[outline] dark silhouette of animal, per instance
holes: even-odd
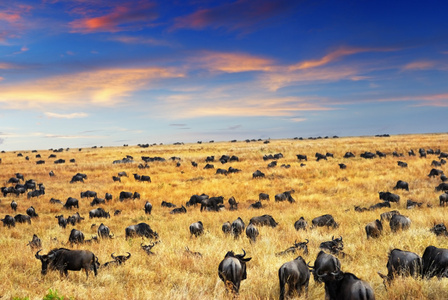
[[[136,192],[133,193],[129,192],[122,191],[121,193],[120,191],[119,199],[121,202],[128,199],[140,199],[140,194]]]
[[[245,228],[245,224],[241,218],[239,216],[237,219],[233,221],[231,225],[232,229],[232,232],[235,238],[235,239],[239,237],[241,235]]]
[[[448,236],[448,232],[445,225],[443,223],[439,223],[439,224],[434,225],[434,227],[429,230],[438,236]]]
[[[246,235],[250,240],[252,242],[256,242],[257,237],[259,236],[259,232],[256,226],[252,223],[250,223],[246,228]]]
[[[383,228],[382,224],[380,220],[376,219],[376,220],[369,223],[365,226],[366,236],[367,234],[367,239],[372,238],[379,238],[382,232]]]
[[[16,203],[13,199],[12,202],[10,204],[12,210],[15,211],[17,210],[17,205],[18,207],[17,203],[17,201]]]
[[[421,207],[423,204],[423,202],[417,202],[410,199],[408,199],[406,203],[406,209],[412,209],[416,207]]]
[[[151,182],[150,176],[144,175],[139,175],[135,173],[136,174],[133,174],[135,180],[139,181],[140,182]]]
[[[189,201],[186,204],[187,207],[192,206],[192,205],[195,206],[198,204],[201,204],[202,200],[208,199],[209,197],[209,196],[205,194],[200,194],[202,195],[193,195],[191,196]]]
[[[213,164],[209,164],[207,163],[204,167],[204,169],[214,169],[214,165]]]
[[[51,198],[49,202],[52,204],[63,204],[62,201],[54,198]]]
[[[58,219],[58,225],[63,228],[66,228],[67,224],[67,219],[65,219],[63,215],[58,215],[60,216],[55,216],[56,219]]]
[[[101,208],[97,208],[93,210],[90,210],[89,213],[89,218],[110,218],[110,216],[109,212],[106,212],[103,208],[99,207]]]
[[[196,238],[204,233],[204,230],[203,223],[200,221],[193,223],[189,226],[190,233],[192,237],[194,235]]]
[[[298,160],[300,161],[304,160],[307,161],[307,157],[308,156],[299,154],[297,155],[296,155]]]
[[[447,277],[448,263],[448,249],[440,248],[431,245],[426,248],[423,254],[422,259],[423,268],[422,275],[423,278],[431,278],[435,276],[440,279],[443,277]]]
[[[279,278],[280,294],[279,299],[281,300],[285,299],[286,285],[288,285],[288,289],[287,296],[292,297],[295,291],[299,297],[304,289],[305,291],[306,298],[308,293],[308,288],[310,276],[310,272],[307,265],[302,257],[298,256],[297,258],[291,261],[284,263],[279,269],[278,274]]]
[[[409,165],[405,162],[399,161],[397,162],[398,166],[399,166],[403,168],[409,167],[407,166]]]
[[[218,267],[218,273],[219,277],[224,283],[227,289],[232,291],[236,296],[239,292],[241,281],[247,279],[246,264],[252,258],[245,258],[246,253],[243,248],[243,254],[236,254],[232,251],[227,252],[224,259],[220,263]]]
[[[342,238],[342,236],[339,236],[341,237],[335,239],[333,235],[331,241],[326,241],[321,243],[319,247],[321,249],[330,251],[331,254],[339,254],[339,252],[343,251],[344,246]]]
[[[148,201],[147,200],[144,206],[145,214],[151,214],[152,208],[152,204]]]
[[[308,246],[309,240],[307,239],[304,240],[307,242],[299,242],[298,244],[297,239],[292,246],[283,251],[279,252],[274,255],[279,256],[290,254],[297,254],[295,253],[299,250],[303,250],[303,254],[306,255],[308,255],[308,249],[307,244]]]
[[[169,212],[171,213],[169,214],[178,214],[187,213],[187,212],[186,208],[182,205],[183,206],[179,208],[175,208]]]
[[[251,209],[261,209],[263,206],[261,202],[262,201],[260,201],[250,204],[248,208]]]
[[[326,155],[324,155],[320,153],[315,153],[316,161],[318,161],[322,159],[324,160],[328,160],[327,159]]]
[[[285,192],[275,195],[275,201],[278,202],[287,201],[294,204],[295,200],[291,195],[291,192],[293,191],[285,191]]]
[[[143,245],[143,243],[141,243],[142,250],[143,249],[146,253],[146,254],[150,255],[154,255],[156,254],[152,252],[152,248],[154,247],[156,243],[153,242],[152,244],[148,245]]]
[[[400,201],[400,197],[399,195],[388,192],[379,192],[379,199],[382,200],[389,202],[393,202],[398,203]]]
[[[380,220],[383,221],[385,221],[389,222],[394,215],[399,215],[400,213],[399,211],[395,210],[387,212],[381,214],[380,216]]]
[[[340,169],[346,169],[346,165],[342,163],[339,164]]]
[[[436,187],[435,188],[436,191],[448,192],[448,183],[444,182],[441,183]]]
[[[231,223],[227,221],[228,222],[223,223],[222,228],[223,233],[226,234],[230,234],[232,231],[232,227]]]
[[[74,244],[80,244],[84,243],[84,239],[85,239],[84,235],[80,230],[72,229],[70,233],[68,242],[73,245]]]
[[[381,202],[370,206],[367,210],[371,211],[382,208],[386,207],[390,208],[391,206],[389,202]]]
[[[269,200],[269,194],[264,193],[260,193],[259,196],[259,201],[264,200],[270,201]]]
[[[77,199],[70,197],[66,200],[66,202],[63,207],[67,209],[71,209],[73,207],[79,208],[79,201]]]
[[[94,205],[104,204],[106,203],[105,199],[101,198],[99,198],[95,197],[90,204],[90,206],[96,206]]]
[[[9,215],[7,215],[2,219],[1,220],[3,223],[4,228],[6,225],[9,229],[11,227],[15,227],[15,222],[16,224],[15,218]]]
[[[376,154],[375,154],[371,152],[365,152],[361,154],[360,153],[360,157],[367,159],[372,159],[376,157]]]
[[[32,239],[27,245],[28,246],[30,246],[32,250],[42,248],[42,243],[39,237],[35,234],[33,234],[33,238]]]
[[[301,218],[294,223],[294,227],[297,231],[300,230],[306,230],[308,225],[307,221],[305,220],[303,216]]]
[[[314,263],[314,266],[309,266],[312,270],[313,275],[315,282],[319,283],[323,282],[322,277],[322,276],[326,275],[330,275],[332,273],[336,273],[340,271],[341,267],[340,261],[334,256],[325,252],[321,250],[318,254]]]
[[[230,207],[229,210],[238,210],[238,206],[239,202],[238,204],[233,196],[230,198],[229,198],[228,202]]]
[[[162,201],[161,204],[162,208],[163,207],[173,208],[177,206],[176,205],[170,202]]]
[[[110,233],[110,229],[106,226],[102,222],[98,228],[97,233],[98,233],[98,237],[103,238],[111,238],[114,236]]]
[[[42,265],[41,271],[42,275],[46,275],[49,266],[51,270],[58,270],[62,277],[62,273],[68,276],[68,271],[78,271],[84,269],[86,273],[87,278],[91,269],[93,269],[95,276],[97,275],[97,269],[99,264],[98,259],[93,253],[87,250],[71,250],[62,248],[52,250],[46,255],[39,255],[40,250],[36,253],[35,257],[41,261]]]
[[[256,171],[252,174],[253,178],[261,178],[265,177],[265,174],[259,170]]]
[[[88,190],[87,191],[81,192],[80,195],[81,198],[84,198],[97,197],[97,192]]]
[[[32,218],[37,217],[38,217],[38,215],[35,210],[33,206],[29,207],[26,211],[26,214]]]
[[[407,182],[400,180],[398,182],[397,180],[396,186],[393,188],[394,190],[399,189],[403,189],[407,191],[409,191],[409,187]]]
[[[113,181],[116,182],[121,182],[121,177],[116,176],[112,176]]]
[[[416,277],[421,275],[422,267],[422,258],[415,253],[398,249],[393,249],[388,256],[388,261],[386,266],[388,270],[387,276],[382,274],[378,272],[379,276],[384,279],[384,283],[390,283],[390,281],[394,279],[396,275],[404,277],[411,276]]]
[[[220,197],[211,197],[207,199],[202,200],[201,203],[201,207],[200,211],[202,212],[204,208],[205,209],[213,211],[219,211],[220,207],[219,208],[219,204],[223,204],[224,197],[222,196],[218,196]]]
[[[128,255],[127,256],[123,255],[118,256],[114,256],[114,253],[111,254],[111,258],[114,260],[112,261],[107,262],[101,266],[104,267],[116,266],[120,265],[124,263],[131,257],[131,253],[127,252]]]
[[[395,232],[401,229],[402,230],[408,230],[411,224],[411,220],[407,217],[402,215],[394,215],[390,220],[389,224],[392,232]]]
[[[158,236],[157,232],[153,231],[149,225],[145,223],[139,223],[139,224],[126,227],[125,232],[126,240],[131,237],[136,236],[143,236],[147,238],[153,238],[157,240]]]
[[[31,224],[31,217],[27,215],[19,214],[18,214],[14,216],[14,219],[16,223],[26,223]]]
[[[334,218],[330,214],[326,214],[321,216],[320,216],[313,219],[312,222],[312,229],[316,227],[321,227],[325,226],[329,227],[338,228],[339,226],[339,224],[335,222]]]
[[[342,157],[347,158],[351,158],[356,156],[351,152],[346,152],[344,156]]]
[[[433,177],[442,175],[445,173],[441,170],[437,169],[432,168],[434,169],[431,169],[429,175],[428,173],[428,177]]]
[[[333,300],[347,299],[356,300],[374,300],[375,298],[374,292],[371,286],[366,282],[360,279],[351,273],[345,273],[341,271],[331,272],[333,273],[325,274],[320,276],[321,280],[325,283],[325,289],[326,299]]]
[[[269,226],[275,228],[278,224],[274,219],[272,216],[268,215],[261,215],[263,216],[259,216],[251,218],[249,223],[251,223],[255,225],[264,226]]]

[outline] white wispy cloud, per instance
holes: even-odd
[[[80,118],[84,118],[88,117],[88,114],[86,113],[80,112],[82,113],[75,113],[63,114],[50,112],[46,112],[44,113],[47,117],[52,118],[69,119]]]

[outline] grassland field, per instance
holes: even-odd
[[[0,298],[5,299],[24,298],[41,299],[51,288],[67,299],[231,299],[218,275],[218,265],[230,249],[240,254],[243,248],[252,259],[247,265],[247,278],[241,285],[239,299],[279,299],[278,269],[283,263],[301,255],[313,264],[322,242],[342,235],[347,256],[340,259],[343,271],[353,273],[373,286],[377,299],[448,299],[448,279],[434,279],[396,278],[387,290],[377,272],[386,273],[387,253],[395,247],[422,255],[427,245],[448,248],[448,238],[435,236],[429,229],[438,223],[447,223],[448,208],[439,206],[439,194],[434,189],[441,181],[439,177],[431,178],[427,176],[432,167],[431,162],[438,159],[436,155],[419,158],[418,148],[448,151],[448,134],[424,134],[383,137],[354,137],[307,140],[270,140],[270,143],[241,141],[175,145],[157,145],[146,148],[136,146],[69,149],[56,153],[51,150],[1,152],[0,181],[2,186],[10,186],[6,182],[18,173],[45,185],[45,195],[28,199],[26,195],[0,197],[0,216],[22,214],[32,205],[40,216],[30,224],[16,224],[14,228],[0,227]],[[91,250],[104,263],[111,260],[110,256],[131,253],[131,258],[121,266],[100,269],[98,275],[87,278],[84,272],[69,272],[68,279],[51,270],[46,276],[41,276],[41,262],[34,257],[36,251],[26,245],[35,233],[42,241],[42,254],[56,247]],[[171,202],[180,207],[193,195],[203,193],[213,196],[223,196],[226,208],[231,195],[240,203],[237,211],[201,212],[199,207],[187,207],[187,214],[171,215],[171,208],[161,207],[161,201]],[[260,235],[256,243],[250,243],[244,234],[237,240],[221,231],[222,223],[241,217],[247,225],[251,217],[270,214],[279,224],[276,228],[259,227]],[[379,218],[380,213],[396,209],[413,221],[409,230],[392,233],[387,223],[380,238],[367,240],[364,228],[366,224]],[[148,223],[159,235],[161,241],[152,248],[155,255],[149,256],[141,248],[141,243],[148,244],[152,241],[145,238],[125,239],[125,227],[141,222]],[[90,203],[92,199],[80,198],[80,191],[95,190],[102,199],[107,191],[114,198],[101,207],[110,212],[110,219],[89,219]],[[106,224],[114,235],[114,239],[103,239],[96,243],[70,246],[67,241],[71,228],[81,230],[87,239],[96,234],[99,223]],[[332,214],[340,226],[335,229],[326,227],[297,232],[292,224],[302,216],[310,223],[312,219],[323,214]],[[354,206],[368,207],[379,202],[378,191],[391,191],[400,195],[401,201],[388,208],[362,212],[355,212]],[[305,238],[309,240],[309,255],[300,253],[280,257],[274,254]],[[81,223],[64,229],[59,226],[54,216],[61,214],[67,217],[78,211],[85,219]],[[308,299],[325,299],[324,286],[310,279]],[[80,200],[80,209],[65,210],[60,204],[50,204],[51,197],[64,202],[70,196]],[[198,221],[204,222],[205,234],[197,238],[190,236],[189,225]],[[270,194],[270,201],[263,201],[263,209],[248,209],[261,192]],[[138,169],[142,156],[163,157],[166,162],[150,162],[148,169]],[[274,201],[274,195],[292,189],[295,203]],[[276,167],[268,168],[263,155],[283,153]],[[387,158],[363,159],[359,155],[364,152],[377,150],[387,153]],[[141,199],[119,201],[118,196],[121,191],[139,192]],[[233,166],[242,172],[226,175],[215,175],[217,169]],[[68,183],[77,171],[88,175],[84,183]],[[221,164],[217,159],[223,154],[238,157],[240,161]],[[399,179],[409,183],[409,191],[391,190]],[[314,157],[315,152],[334,154],[334,158],[317,162]],[[206,156],[215,155],[214,169],[204,169]],[[133,173],[151,176],[151,183],[135,181]],[[406,210],[407,199],[424,203],[422,207]],[[135,163],[111,164],[127,155],[133,156]],[[116,183],[111,178],[124,170],[129,176]],[[153,204],[152,215],[146,215],[143,208],[146,200]],[[185,253],[185,247],[203,254],[201,259]],[[308,155],[308,160],[301,166],[296,154]],[[258,169],[267,175],[253,180],[252,175]],[[46,164],[36,165],[36,154],[40,154]],[[10,204],[13,199],[18,203],[17,212],[12,211]],[[179,166],[169,158],[174,156],[182,158]],[[397,160],[407,162],[408,168],[398,167]],[[357,156],[347,159],[342,156],[349,151]],[[394,150],[405,155],[399,158],[391,156]],[[55,159],[66,159],[65,164],[54,164]],[[346,163],[347,169],[340,169],[338,163]],[[114,210],[122,210],[121,215],[113,216]],[[412,148],[417,156],[407,155]],[[281,164],[289,164],[291,168],[282,168]],[[199,163],[196,168],[191,165],[192,161]],[[447,173],[447,166],[439,167]],[[54,153],[57,158],[47,158]]]

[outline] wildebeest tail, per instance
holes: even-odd
[[[285,295],[285,289],[286,281],[284,277],[284,269],[282,268],[280,268],[278,272],[279,278],[280,294],[279,299],[282,300],[284,299]]]

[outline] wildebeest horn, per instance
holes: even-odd
[[[38,250],[36,254],[35,253],[35,257],[38,259],[42,259],[40,258],[43,256],[39,255],[40,250],[41,252],[43,250],[41,249],[39,250]]]
[[[332,236],[332,242],[334,240],[334,236]]]
[[[309,242],[309,240],[307,239],[305,239],[307,245]]]
[[[131,253],[127,252],[128,254],[129,255],[125,258],[128,259],[131,257]]]
[[[112,259],[115,259],[114,254],[113,252],[111,255]]]

